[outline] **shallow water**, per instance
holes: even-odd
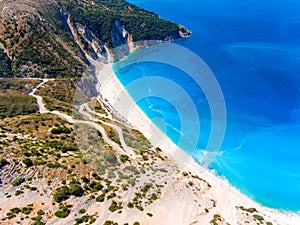
[[[300,114],[299,109],[300,73],[300,2],[295,0],[285,1],[262,1],[250,0],[242,1],[203,0],[199,1],[167,0],[130,0],[133,3],[157,13],[162,17],[184,25],[194,33],[191,38],[176,42],[193,51],[206,62],[215,75],[223,91],[227,110],[227,129],[223,144],[217,157],[211,166],[218,174],[226,177],[230,183],[255,200],[266,206],[293,211],[300,211]],[[211,128],[209,108],[204,95],[188,76],[177,69],[160,63],[148,62],[133,65],[116,72],[119,79],[124,86],[135,80],[145,77],[154,76],[167,78],[175,82],[186,90],[196,106],[200,116],[201,130],[199,141],[197,145],[197,149],[205,149]],[[152,119],[156,118],[156,124],[177,144],[182,134],[188,144],[189,137],[193,137],[193,127],[194,121],[185,121],[191,129],[182,133],[179,115],[174,107],[165,100],[159,98],[151,97],[138,102],[142,110]],[[136,90],[128,90],[134,99]],[[188,147],[183,144],[181,147],[191,154]],[[157,117],[164,119],[164,125]],[[178,103],[182,100],[178,97]],[[183,108],[185,102],[181,102]]]

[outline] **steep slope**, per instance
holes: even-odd
[[[85,67],[83,58],[78,48],[73,41],[61,20],[58,13],[59,5],[54,1],[43,1],[1,1],[0,6],[2,14],[0,21],[0,39],[3,46],[12,62],[12,69],[15,75],[20,77],[35,76],[33,77],[48,76],[52,77],[61,76],[77,76],[81,74]]]
[[[9,59],[7,55],[4,51],[0,49],[0,77],[12,77],[13,75],[11,64],[11,60]]]
[[[166,21],[160,18],[155,14],[147,11],[121,0],[103,0],[87,1],[73,0],[69,1],[63,0],[27,0],[23,1],[19,0],[0,1],[0,8],[1,12],[0,19],[0,63],[4,65],[5,71],[0,70],[0,76],[33,77],[76,77],[81,76],[86,69],[89,63],[82,50],[88,53],[90,58],[107,60],[107,52],[114,47],[135,41],[152,39],[157,40],[169,40],[181,37],[189,34],[188,30],[172,22]],[[133,50],[135,46],[131,46]]]

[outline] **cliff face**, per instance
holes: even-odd
[[[97,60],[105,63],[109,61],[109,56],[108,49],[105,44],[94,35],[87,26],[76,22],[77,23],[72,23],[70,17],[67,13],[63,13],[67,16],[66,24],[65,24],[69,30],[71,35],[76,43],[80,49],[83,55],[89,64],[92,60]]]
[[[115,20],[112,25],[111,37],[112,43],[114,49],[112,49],[111,54],[113,56],[113,60],[117,60],[120,59],[125,56],[129,53],[141,48],[147,47],[149,43],[148,41],[142,41],[134,42],[132,35],[132,34],[127,31],[125,27],[119,20]]]
[[[157,43],[164,41],[171,41],[175,39],[188,37],[192,34],[191,33],[188,29],[181,25],[177,25],[179,29],[162,39],[152,40],[146,40],[134,41],[134,38],[133,38],[131,33],[127,31],[126,27],[118,20],[114,20],[113,24],[112,25],[111,38],[113,47],[117,49],[117,50],[112,52],[113,56],[114,56],[114,60],[116,60],[120,59],[125,56],[129,53],[141,48],[144,48]],[[123,47],[121,48],[117,48],[121,46]]]

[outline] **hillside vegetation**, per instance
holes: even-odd
[[[15,77],[42,77],[46,76],[51,77],[60,77],[80,76],[85,68],[84,60],[77,46],[74,42],[67,30],[59,15],[59,5],[54,1],[48,1],[42,0],[40,1],[4,1],[0,2],[0,8],[2,11],[2,16],[0,19],[0,40],[1,44],[6,51],[11,60],[11,69]],[[9,62],[7,68],[10,68]]]
[[[69,0],[17,0],[13,1],[0,1],[0,8],[2,15],[0,18],[0,77],[81,77],[88,67],[89,63],[82,52],[81,48],[91,47],[88,39],[92,37],[96,37],[97,45],[109,48],[113,47],[112,35],[116,31],[114,27],[115,20],[118,20],[132,36],[133,41],[149,39],[162,40],[167,40],[180,37],[180,33],[185,29],[172,22],[166,21],[162,19],[157,15],[130,4],[123,0],[97,0],[93,1]],[[75,40],[74,33],[72,34],[71,29],[77,36],[80,32],[78,26],[79,22],[81,27],[92,31],[89,37],[84,37],[84,33],[79,35],[79,40]],[[67,22],[69,17],[70,23]]]
[[[38,111],[38,106],[34,97],[28,96],[29,91],[41,81],[37,80],[17,79],[6,78],[2,78],[0,81],[0,119],[10,117],[14,117],[20,115],[28,115],[34,113]]]
[[[0,49],[0,77],[12,77],[13,75],[11,64],[11,62],[7,55],[4,51]]]
[[[38,106],[37,106],[35,98],[26,96],[19,94],[6,94],[4,95],[0,93],[0,119],[7,117],[13,117],[19,115],[28,115],[32,113],[34,113],[38,111]]]
[[[169,37],[179,37],[179,26],[175,23],[163,20],[159,16],[152,12],[150,12],[131,4],[123,0],[94,0],[95,4],[90,4],[90,1],[78,1],[60,0],[61,4],[64,10],[70,13],[72,20],[88,26],[91,31],[100,39],[112,46],[111,38],[112,24],[114,20],[119,20],[132,35],[133,41],[146,40],[163,40]]]

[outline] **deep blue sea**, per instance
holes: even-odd
[[[181,46],[188,48],[202,58],[212,71],[217,79],[224,95],[227,113],[227,126],[225,138],[219,153],[211,165],[218,175],[223,176],[234,186],[253,199],[265,206],[292,211],[300,211],[300,113],[299,108],[300,86],[300,0],[267,0],[263,1],[251,0],[129,0],[134,4],[155,12],[163,18],[182,24],[190,29],[193,33],[191,37],[177,42]],[[163,64],[151,62],[134,64],[116,72],[117,76],[124,86],[142,77],[153,76],[161,76],[171,80],[184,87],[194,103],[200,116],[199,120],[202,126],[197,148],[204,150],[211,127],[209,110],[204,95],[190,79],[179,70]],[[137,103],[142,109],[176,144],[182,134],[179,115],[175,108],[166,100],[154,97],[150,97]],[[193,136],[193,121],[188,121],[190,129],[184,133],[186,140]],[[128,90],[134,99],[136,90]],[[190,154],[188,147],[181,146]],[[163,123],[157,118],[163,118]],[[185,107],[184,101],[181,107]]]

